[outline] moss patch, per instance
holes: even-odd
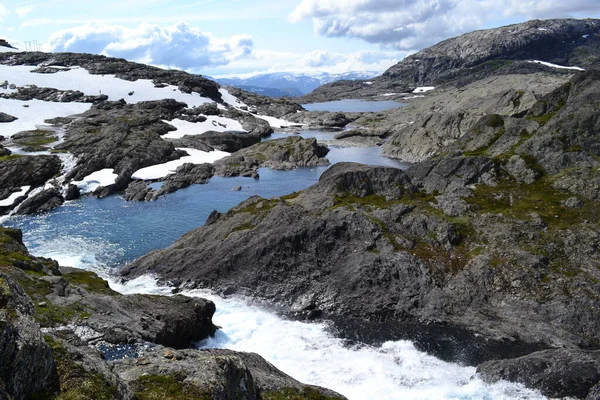
[[[60,394],[54,399],[59,400],[85,400],[89,399],[108,400],[115,399],[117,394],[117,388],[109,382],[102,374],[88,370],[58,342],[46,334],[45,339],[51,349],[59,377],[60,383]]]
[[[77,271],[63,274],[63,276],[71,285],[76,286],[81,286],[90,292],[97,293],[106,294],[114,296],[119,295],[119,293],[112,290],[107,282],[94,273],[89,271]]]
[[[285,388],[280,390],[267,392],[262,395],[264,400],[333,400],[340,399],[340,397],[335,397],[327,396],[310,387],[307,387],[302,390],[290,388]]]
[[[192,385],[185,383],[173,376],[145,375],[129,384],[135,394],[137,400],[161,400],[165,399],[178,400],[211,400],[213,397],[204,390]]]

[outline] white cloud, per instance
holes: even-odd
[[[600,2],[596,0],[572,0],[567,2],[562,0],[383,0],[303,0],[287,18],[293,22],[312,20],[316,33],[330,37],[348,37],[359,38],[369,42],[404,50],[418,49],[430,45],[446,38],[481,28],[486,24],[508,18],[524,19],[576,16],[587,16],[591,13],[600,13]]]
[[[244,78],[262,73],[281,72],[293,72],[300,73],[323,72],[333,74],[357,71],[371,71],[381,73],[407,55],[405,52],[387,51],[362,51],[346,54],[329,52],[321,50],[305,54],[288,52],[279,52],[255,50],[250,57],[237,60],[221,68],[221,72],[215,77],[237,77]]]
[[[4,18],[4,17],[8,15],[9,13],[8,9],[1,4],[0,5],[0,20],[1,22]]]
[[[33,11],[33,7],[23,7],[15,10],[15,12],[20,18],[24,17]]]
[[[108,55],[160,66],[174,67],[186,70],[198,69],[202,67],[224,65],[241,58],[247,57],[252,53],[253,45],[252,37],[245,35],[236,35],[229,38],[217,38],[196,28],[184,23],[168,26],[162,26],[147,24],[142,24],[135,28],[129,28],[122,26],[93,22],[83,25],[58,31],[51,36],[49,40],[50,51],[68,52],[84,52]]]

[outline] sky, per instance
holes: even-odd
[[[215,77],[244,76],[267,72],[319,72],[340,73],[352,71],[367,71],[382,72],[409,54],[448,38],[478,29],[484,29],[535,19],[562,18],[600,18],[600,0],[270,0],[24,0],[0,0],[0,36],[19,48],[26,49],[28,42],[36,41],[43,51],[64,51],[97,53],[169,68],[176,68]]]

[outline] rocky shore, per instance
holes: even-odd
[[[219,398],[270,399],[286,398],[339,399],[343,397],[329,390],[303,384],[284,374],[256,354],[219,350],[196,350],[191,343],[213,335],[218,328],[211,322],[216,306],[209,300],[180,296],[122,295],[110,289],[108,283],[92,272],[59,266],[55,261],[31,256],[23,244],[20,231],[0,227],[0,350],[0,397],[9,399],[52,398],[134,399],[145,398],[175,398],[196,399]],[[110,354],[111,345],[128,347],[134,358],[116,358]]]

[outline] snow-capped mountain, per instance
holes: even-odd
[[[313,73],[296,73],[288,72],[270,73],[255,75],[250,77],[242,78],[235,77],[231,78],[213,78],[220,84],[239,87],[262,94],[271,95],[267,89],[276,89],[283,90],[290,95],[300,95],[309,93],[321,85],[339,80],[355,80],[368,79],[380,75],[380,72],[370,71],[357,71],[339,74],[330,74],[325,72]],[[278,93],[275,91],[273,97],[278,97]],[[252,89],[263,89],[263,92],[258,91]]]

